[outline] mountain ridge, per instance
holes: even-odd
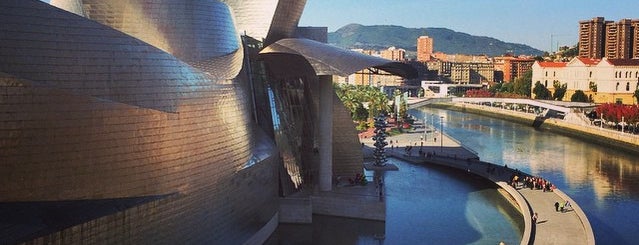
[[[541,55],[545,52],[523,44],[505,42],[495,38],[484,36],[476,36],[440,27],[410,28],[394,25],[375,25],[367,26],[359,24],[348,24],[333,32],[328,33],[328,43],[344,48],[385,49],[392,46],[404,49],[408,51],[416,51],[417,38],[420,36],[428,36],[434,39],[434,52],[441,52],[449,54],[465,54],[499,56],[508,53],[512,53],[516,55]]]

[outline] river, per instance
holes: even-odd
[[[452,111],[428,108],[421,108],[409,112],[422,120],[425,116],[429,124],[432,120],[439,129],[439,117],[443,115],[443,131],[478,153],[481,160],[498,164],[505,164],[531,174],[541,176],[551,181],[580,205],[588,217],[594,231],[597,244],[636,244],[639,239],[639,161],[639,155],[618,150],[613,147],[600,145],[542,130],[536,130],[530,126],[482,116]]]
[[[594,231],[597,244],[637,244],[639,234],[639,156],[618,150],[613,147],[603,146],[543,130],[536,130],[530,126],[478,115],[424,107],[408,112],[421,120],[425,117],[428,124],[434,122],[435,128],[440,129],[440,116],[444,116],[443,125],[444,132],[478,153],[481,160],[498,164],[504,164],[531,174],[543,177],[551,181],[580,205],[588,217]],[[387,203],[387,223],[323,216],[314,216],[314,225],[280,225],[267,244],[496,244],[500,241],[518,245],[522,230],[521,215],[499,194],[491,183],[455,170],[434,166],[423,166],[392,160],[401,171],[386,173]]]

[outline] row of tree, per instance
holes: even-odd
[[[550,91],[547,87],[539,82],[536,82],[532,88],[532,93],[531,95],[532,75],[532,71],[528,71],[513,82],[509,83],[498,83],[492,86],[487,90],[470,90],[466,92],[465,97],[487,97],[510,98],[531,98],[545,100],[553,100],[562,101],[566,95],[567,89],[567,83],[562,84],[558,81],[553,82],[554,93]],[[575,102],[590,102],[590,98],[581,90],[576,90],[571,96],[570,101]],[[639,102],[639,90],[636,90],[634,96]]]
[[[360,85],[359,86],[347,84],[333,84],[337,95],[351,113],[353,121],[358,122],[358,129],[363,130],[373,126],[374,118],[382,114],[389,114],[389,112],[395,112],[398,106],[398,114],[395,118],[399,118],[398,125],[407,117],[407,113],[408,105],[406,100],[404,99],[400,90],[395,90],[392,97],[395,98],[401,98],[399,103],[397,106],[395,101],[391,101],[388,96],[377,87]]]

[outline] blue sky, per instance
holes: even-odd
[[[599,16],[615,21],[624,18],[639,19],[639,0],[537,0],[533,1],[515,0],[356,0],[307,0],[306,6],[300,22],[300,26],[328,26],[330,33],[349,23],[357,23],[367,25],[399,25],[407,27],[442,27],[474,35],[494,37],[503,41],[527,44],[535,48],[546,51],[551,49],[551,35],[553,35],[553,49],[556,49],[557,41],[560,46],[577,44],[578,22]]]

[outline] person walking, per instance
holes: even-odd
[[[560,206],[559,202],[555,202],[555,204],[554,204],[556,212],[560,211],[559,210],[559,206]]]
[[[538,214],[535,212],[532,217],[532,222],[533,224],[537,224]]]

